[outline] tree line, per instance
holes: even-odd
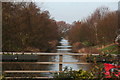
[[[118,30],[118,11],[110,11],[108,7],[99,7],[101,8],[97,8],[94,13],[89,16],[85,19],[81,21],[77,21],[72,24],[72,27],[69,32],[69,39],[71,42],[72,43],[80,42],[85,43],[89,46],[101,45],[105,45],[111,43],[113,43],[117,34],[116,33]]]
[[[22,2],[17,3],[11,2],[6,2],[2,3],[2,27],[2,51],[34,51],[49,52],[55,47],[60,36],[59,35],[58,28],[55,20],[51,18],[50,19],[50,15],[48,11],[42,11],[40,7],[37,7],[35,3],[29,2],[30,3]]]
[[[66,37],[66,35],[72,44],[75,43],[80,42],[85,43],[89,46],[99,45],[100,44],[104,45],[106,44],[113,43],[116,36],[116,31],[117,31],[119,27],[118,22],[119,21],[118,14],[120,12],[116,11],[110,11],[109,8],[105,7],[101,7],[96,9],[94,13],[89,16],[81,21],[77,21],[72,24],[69,24],[63,21],[56,22],[54,19],[52,19],[48,11],[44,11],[34,3],[30,2],[29,3],[23,2],[16,3],[12,2],[6,2],[2,3],[2,26],[2,50],[5,51],[34,51],[49,52],[53,49],[54,49],[57,44],[58,40],[60,40],[60,37]]]

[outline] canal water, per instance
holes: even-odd
[[[59,71],[59,64],[34,64],[36,65],[30,64],[18,64],[11,63],[9,64],[3,64],[3,71],[6,70],[30,70],[45,71]],[[59,43],[61,44],[58,46],[57,47],[57,53],[62,53],[60,54],[64,53],[62,54],[66,53],[73,54],[75,53],[71,53],[72,47],[69,43],[68,40],[67,40],[63,38]],[[59,62],[59,56],[57,55],[53,56],[55,55],[48,55],[50,56],[46,55],[42,55],[38,56],[38,61],[41,62]],[[79,70],[81,68],[85,70],[89,70],[92,66],[88,64],[83,64],[85,65],[81,64],[63,64],[62,67],[63,71],[66,66],[69,68],[71,67],[73,70]],[[75,56],[67,55],[63,55],[63,61],[61,62],[84,62],[83,57],[84,56]],[[36,75],[43,77],[43,76],[47,77],[45,76],[49,77],[47,76],[51,77],[53,75],[50,73],[38,73],[33,75],[38,76]],[[24,73],[22,76],[28,76],[28,74],[25,75]],[[17,74],[19,75],[15,74],[19,77],[21,75]],[[9,74],[9,76],[12,75],[14,74]],[[78,54],[80,54],[79,52]]]
[[[69,41],[63,38],[60,42],[61,45],[56,47],[59,49],[57,49],[57,53],[64,53],[62,54],[67,53],[71,53],[72,55],[71,51],[72,51],[71,47],[72,49],[72,46],[70,46],[69,42],[67,42]],[[63,62],[78,62],[80,61],[74,58],[76,57],[68,55],[63,55]],[[62,68],[63,70],[65,66],[66,67],[67,65],[68,69],[70,67],[76,70],[80,68],[75,64],[63,64],[63,68]]]
[[[61,39],[60,43],[59,41],[60,45],[58,46],[57,47],[57,53],[64,53],[62,54],[66,53],[67,55],[67,53],[71,54],[75,54],[70,52],[72,51],[72,47],[68,41],[69,40],[67,40],[63,38],[64,39]],[[62,67],[63,71],[66,66],[69,68],[71,67],[73,70],[79,70],[81,68],[84,70],[89,70],[92,66],[88,64],[63,64]],[[83,59],[83,56],[79,56],[78,58],[78,56],[64,55],[63,56],[63,62],[86,62],[81,59],[82,57]],[[42,56],[41,59],[43,62],[59,62],[59,56]],[[48,65],[45,65],[47,66],[43,65],[43,69],[42,67],[41,65],[42,70],[46,69],[45,70],[55,71],[59,71],[59,64],[52,64]],[[50,77],[49,73],[48,74]],[[78,54],[80,54],[79,52]]]

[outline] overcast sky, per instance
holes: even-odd
[[[43,10],[48,10],[50,13],[51,17],[55,19],[57,21],[64,21],[71,24],[72,22],[84,19],[88,16],[95,11],[95,9],[103,6],[108,7],[110,7],[108,8],[112,11],[118,10],[118,2],[41,2],[43,3],[37,2],[37,4],[40,8],[41,6]]]

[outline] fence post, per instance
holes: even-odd
[[[60,63],[64,60],[61,59],[63,59],[63,55],[59,55],[59,71],[62,71],[62,63]]]

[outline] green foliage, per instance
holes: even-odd
[[[67,79],[80,80],[89,79],[93,79],[94,77],[94,75],[92,73],[81,69],[77,71],[71,69],[73,68],[68,69],[68,67],[67,66],[63,72],[55,73],[54,72],[53,76],[55,79],[56,80],[66,79],[67,80]]]
[[[100,50],[103,51],[114,49],[118,47],[117,45],[113,45],[106,47]]]
[[[0,80],[6,80],[4,75],[0,75]]]
[[[118,46],[116,45],[111,45],[109,46],[104,48],[100,50],[102,52],[108,54],[118,54],[119,53],[118,50]]]
[[[93,75],[95,75],[96,78],[100,80],[102,80],[106,77],[103,77],[106,75],[103,74],[104,70],[103,72],[104,68],[103,70],[104,66],[102,63],[97,63],[96,65],[95,63],[91,71]]]
[[[103,55],[93,56],[93,55],[89,55],[87,56],[87,61],[90,62],[94,63],[94,65],[91,71],[92,71],[93,75],[95,75],[97,78],[99,78],[100,80],[103,80],[105,77],[104,73],[105,73],[104,68],[105,66],[103,65],[104,61],[105,63],[115,63],[115,64],[119,64],[119,62],[118,62],[118,58],[114,56],[112,56],[111,54],[103,54]],[[113,75],[113,74],[111,74],[112,77],[110,78],[110,80],[114,80],[114,78],[119,78]],[[113,79],[112,78],[113,78]]]
[[[88,63],[89,62],[94,62],[94,63],[98,62],[109,61],[107,62],[115,60],[115,57],[110,54],[103,54],[101,55],[87,55],[87,59],[86,57]]]
[[[85,41],[81,43],[84,44],[84,45],[90,47],[88,46],[93,46],[93,44],[92,43],[88,41]]]

